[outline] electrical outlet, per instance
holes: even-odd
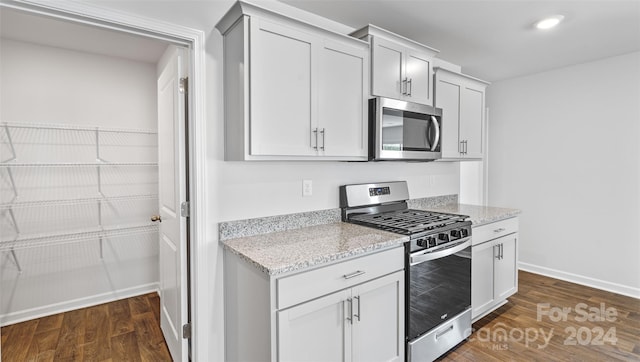
[[[429,177],[428,175],[428,182],[427,182],[429,187],[430,187],[434,186],[436,181],[436,177],[434,175],[430,175]]]
[[[302,195],[303,197],[312,196],[312,189],[313,187],[312,180],[303,180],[302,185]]]

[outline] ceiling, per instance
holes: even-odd
[[[640,0],[578,0],[562,1],[542,0],[534,1],[510,0],[281,0],[281,2],[336,21],[353,28],[359,28],[371,23],[440,50],[440,58],[462,66],[463,72],[490,81],[497,81],[632,52],[640,50]],[[0,11],[0,36],[6,38],[119,57],[148,62],[156,62],[167,46],[167,42],[105,29],[23,13],[5,8]],[[225,11],[232,4],[232,0],[184,1],[185,12],[169,11],[174,0],[120,1],[92,1],[151,16],[156,13],[178,19],[187,24],[195,22],[203,27],[212,27],[219,20],[207,15]],[[566,20],[555,29],[543,32],[533,29],[533,22],[549,14],[563,14]]]
[[[50,17],[29,14],[11,9],[2,8],[0,12],[0,34],[1,38],[50,46],[91,53],[117,57],[156,64],[168,46],[168,42],[151,38],[84,24],[76,22],[66,21]]]
[[[370,23],[440,50],[440,58],[462,66],[463,72],[490,81],[496,81],[521,76],[640,50],[640,0],[617,1],[613,0],[568,1],[470,0],[281,0],[288,4],[355,28],[360,28]],[[546,15],[562,14],[566,18],[557,28],[546,31],[535,30],[532,25]]]

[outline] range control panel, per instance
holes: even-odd
[[[376,196],[389,195],[391,194],[390,189],[390,187],[376,187],[372,188],[369,188],[369,196]]]

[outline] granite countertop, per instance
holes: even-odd
[[[452,203],[454,204],[448,204],[431,207],[417,207],[425,210],[457,214],[464,215],[468,215],[473,226],[477,226],[505,219],[517,216],[521,213],[521,210],[508,208],[494,207]]]
[[[301,228],[258,235],[229,239],[221,241],[228,250],[238,255],[269,275],[277,275],[324,264],[382,249],[401,245],[409,239],[405,236],[376,229],[340,222],[335,222],[326,224],[305,227]]]

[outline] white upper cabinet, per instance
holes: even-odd
[[[443,110],[442,123],[442,160],[464,160],[468,159],[475,160],[482,159],[484,152],[485,98],[485,88],[490,83],[442,68],[435,68],[435,106]]]
[[[217,25],[224,38],[225,154],[225,160],[367,160],[367,110],[369,59],[369,47],[367,43],[345,35],[335,33],[280,15],[250,4],[237,2]]]
[[[372,25],[369,25],[351,34],[352,36],[370,41],[371,47],[371,96],[380,96],[433,106],[433,59],[438,51],[429,47]]]

